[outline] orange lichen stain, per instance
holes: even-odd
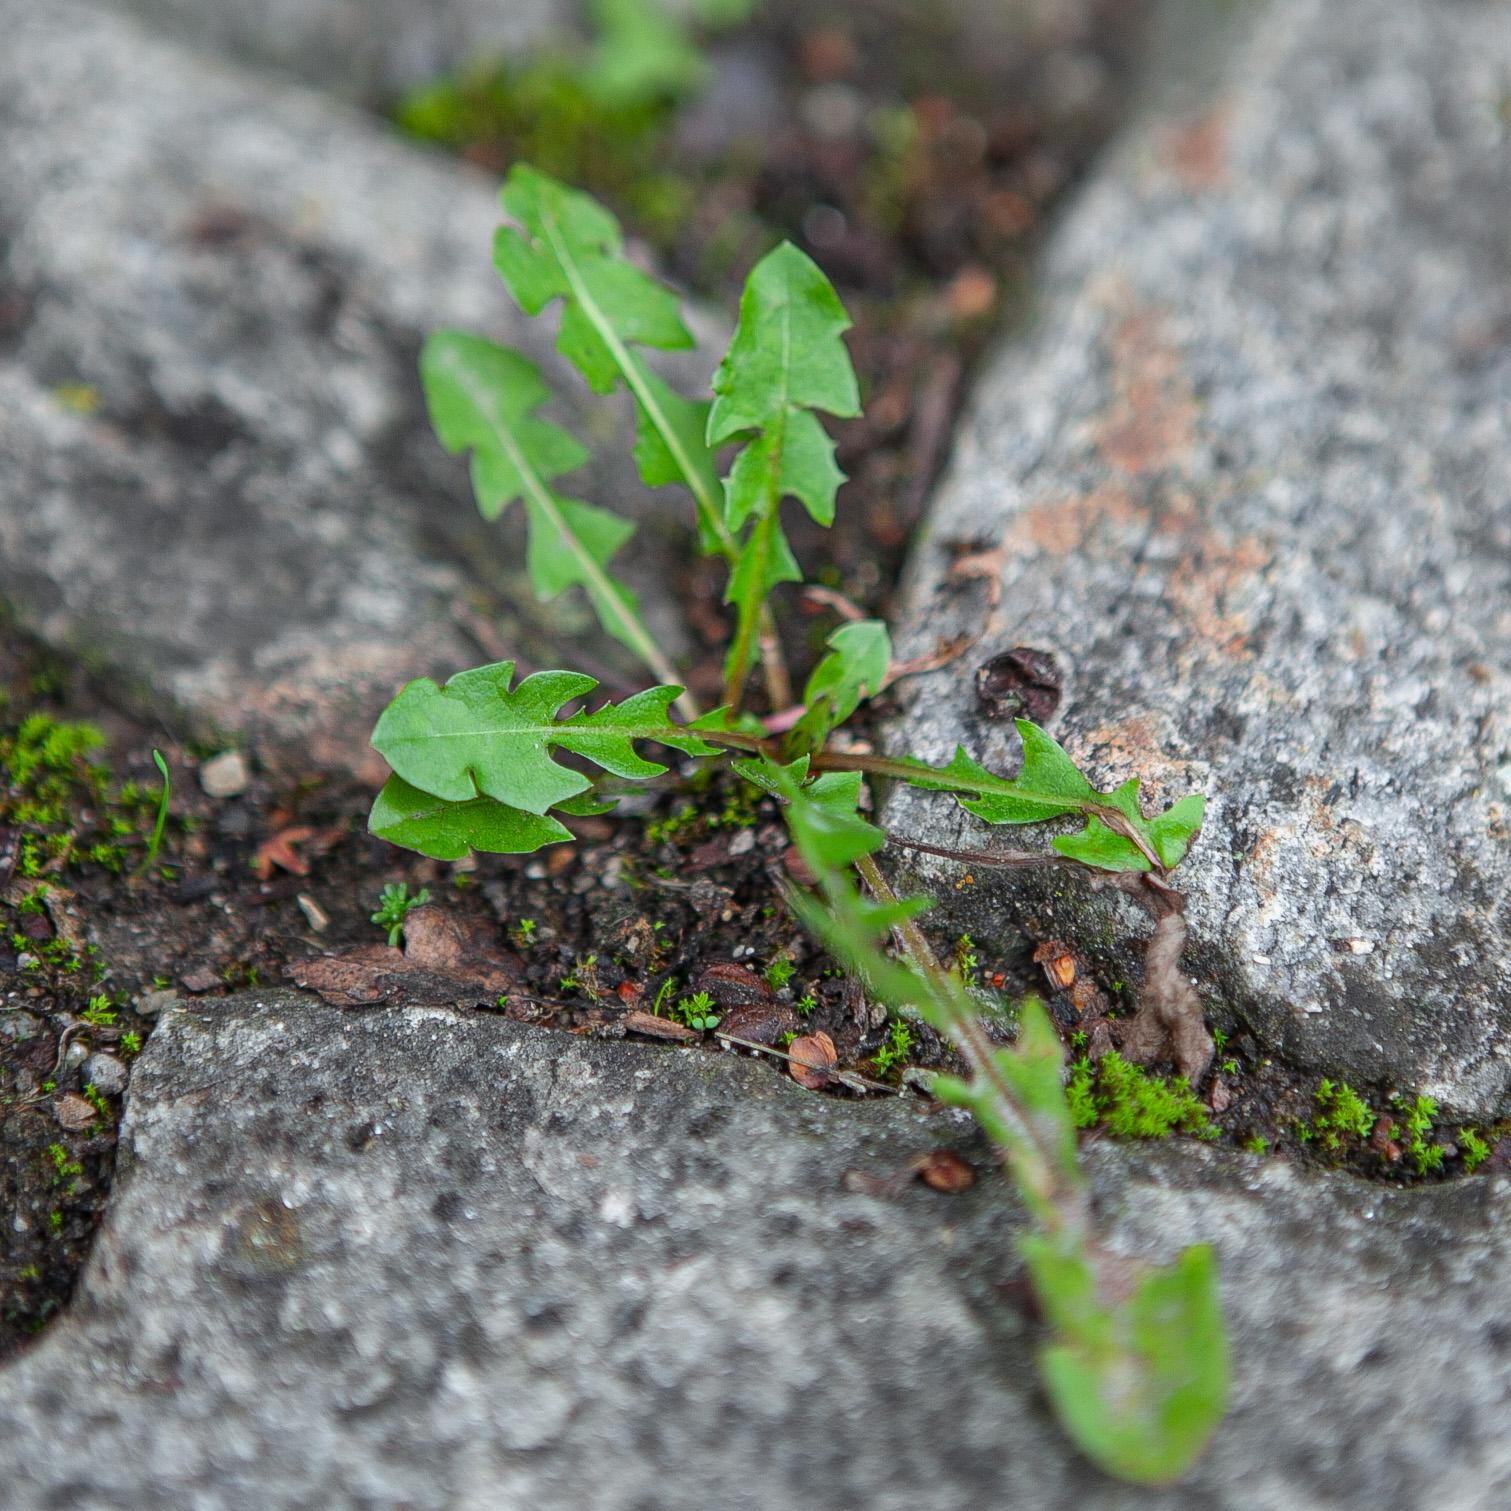
[[[1159,714],[1139,713],[1100,726],[1083,735],[1069,737],[1064,748],[1078,766],[1087,771],[1101,788],[1110,789],[1134,777],[1139,778],[1141,799],[1146,812],[1157,811],[1189,793],[1204,790],[1210,771],[1204,762],[1186,760],[1168,752],[1181,750],[1182,744],[1172,722]]]
[[[1197,406],[1179,351],[1164,337],[1165,316],[1158,310],[1142,309],[1125,316],[1113,328],[1108,343],[1111,360],[1112,406],[1095,427],[1095,441],[1101,457],[1117,470],[1136,475],[1173,467],[1186,460],[1194,446]]]
[[[1226,659],[1239,660],[1251,655],[1252,618],[1240,600],[1261,585],[1261,572],[1273,560],[1273,552],[1255,537],[1244,537],[1226,548],[1210,537],[1186,552],[1167,581],[1166,601],[1189,627],[1194,637]]]
[[[1002,550],[1009,559],[1037,553],[1061,557],[1084,549],[1098,555],[1123,553],[1129,545],[1126,535],[1146,532],[1150,518],[1149,508],[1130,499],[1126,492],[1118,488],[1105,488],[1040,503],[1021,510],[1013,519],[1003,537]],[[1097,537],[1106,533],[1111,526],[1115,538],[1100,543]]]
[[[1163,138],[1161,158],[1183,186],[1194,193],[1221,188],[1227,177],[1227,150],[1231,111],[1225,106],[1215,106],[1197,117],[1174,127]]]

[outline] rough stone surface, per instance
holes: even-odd
[[[520,521],[485,528],[471,502],[464,468],[430,437],[414,367],[423,333],[446,323],[480,330],[542,356],[550,326],[518,320],[488,260],[498,208],[487,176],[407,145],[357,113],[148,38],[136,24],[73,4],[0,6],[0,487],[0,590],[43,637],[110,668],[150,700],[190,712],[203,725],[301,746],[318,764],[375,772],[364,743],[375,711],[407,677],[475,664],[494,648],[458,633],[456,612],[498,611],[508,647],[560,664],[559,633],[581,628],[586,610],[568,593],[552,611],[536,610],[522,573]],[[610,460],[578,488],[643,511],[611,406],[561,416],[592,435]],[[652,591],[645,608],[660,641],[675,652],[684,641],[677,618]],[[644,590],[667,575],[632,558],[627,576]],[[551,362],[560,393],[585,394],[581,383]]]
[[[959,742],[999,770],[1017,766],[1017,736],[978,714],[972,676],[979,661],[1016,644],[1053,652],[1067,679],[1054,731],[1104,785],[1139,775],[1151,802],[1205,790],[1210,816],[1184,877],[1203,984],[1227,1027],[1245,1024],[1301,1065],[1426,1092],[1468,1117],[1504,1114],[1511,1080],[1508,795],[1511,790],[1511,444],[1505,407],[1511,379],[1511,153],[1505,133],[1511,21],[1504,6],[1475,0],[1283,0],[1258,12],[1204,107],[1188,115],[1157,113],[1127,141],[1072,210],[1049,256],[1036,327],[989,371],[917,556],[903,620],[905,654],[925,648],[957,618],[981,624],[985,575],[1001,589],[978,650],[941,676],[919,680],[898,744],[935,759]],[[905,797],[891,811],[896,829],[948,843],[982,844],[985,831],[942,798]],[[1087,928],[1083,903],[997,881],[992,894],[1029,932]],[[1117,930],[1148,931],[1125,906]]]
[[[323,88],[361,99],[381,99],[475,57],[518,53],[572,22],[571,8],[556,0],[347,0],[120,0],[120,8],[134,11],[156,27],[183,37],[198,46],[289,71]]]
[[[857,1105],[803,1092],[777,1071],[730,1055],[578,1040],[499,1018],[432,1009],[346,1015],[297,996],[243,994],[169,1013],[133,1074],[112,1208],[70,1314],[0,1376],[0,1466],[8,1507],[133,1508],[625,1508],[977,1508],[1350,1508],[1502,1508],[1511,1467],[1500,1406],[1511,1383],[1505,1316],[1511,1301],[1511,1186],[1485,1178],[1408,1194],[1187,1146],[1140,1155],[1102,1145],[1090,1158],[1101,1210],[1119,1247],[1157,1258],[1201,1235],[1219,1243],[1238,1366],[1233,1412],[1205,1458],[1182,1488],[1148,1493],[1113,1485],[1066,1450],[1034,1387],[1031,1329],[1014,1308],[1016,1204],[966,1122],[889,1100]],[[965,1153],[982,1177],[958,1197],[915,1185],[893,1202],[847,1191],[846,1169],[888,1173],[937,1146]]]

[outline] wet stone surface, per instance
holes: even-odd
[[[730,1055],[578,1040],[501,1018],[430,1007],[346,1014],[291,994],[248,994],[170,1007],[136,1068],[121,1132],[121,1180],[70,1314],[0,1376],[0,1465],[9,1505],[192,1508],[510,1505],[940,1508],[1002,1504],[1038,1508],[1493,1507],[1510,1462],[1493,1408],[1507,1390],[1507,1182],[1499,1177],[1403,1192],[1188,1145],[1140,1153],[1102,1143],[1087,1152],[1101,1212],[1117,1246],[1157,1258],[1200,1236],[1219,1243],[1238,1371],[1232,1415],[1185,1486],[1157,1493],[1113,1485],[1069,1452],[1037,1396],[1012,1238],[1019,1209],[968,1122],[891,1098],[862,1104],[802,1091],[778,1070]],[[940,1149],[961,1157],[977,1179],[955,1195],[914,1178],[920,1157]]]
[[[895,747],[946,759],[958,741],[996,770],[1017,768],[1016,733],[979,700],[976,668],[1016,646],[1053,654],[1065,681],[1050,727],[1104,788],[1138,775],[1149,804],[1206,792],[1207,827],[1180,876],[1190,901],[1195,970],[1217,1023],[1308,1070],[1431,1096],[1467,1117],[1504,1115],[1511,1078],[1511,962],[1505,912],[1511,862],[1506,817],[1511,771],[1507,388],[1511,169],[1500,116],[1511,38],[1501,6],[1392,0],[1286,1],[1257,13],[1215,92],[1191,114],[1159,114],[1132,135],[1075,206],[1049,256],[1037,325],[985,378],[914,563],[901,654],[916,654],[988,613],[988,631],[972,655],[917,685]],[[992,882],[978,870],[979,916],[1089,943],[1147,932],[1136,916],[1064,883]],[[895,830],[951,845],[1018,844],[1022,835],[988,831],[940,797],[904,796],[891,807]]]

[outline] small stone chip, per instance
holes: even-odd
[[[184,974],[180,980],[185,989],[192,993],[203,993],[222,985],[221,978],[206,967],[201,966]]]
[[[130,1076],[126,1064],[115,1056],[104,1052],[95,1052],[87,1057],[83,1064],[81,1073],[84,1084],[91,1085],[106,1096],[120,1096],[125,1090]]]
[[[296,899],[298,905],[313,931],[317,933],[323,932],[328,928],[330,921],[329,917],[315,899],[307,894],[299,893]]]
[[[245,757],[239,751],[229,750],[218,755],[201,765],[199,779],[203,791],[212,798],[225,799],[239,795],[247,788],[250,775]]]
[[[99,1119],[94,1106],[84,1097],[72,1092],[65,1092],[56,1097],[53,1104],[54,1118],[65,1131],[80,1132],[92,1126]]]

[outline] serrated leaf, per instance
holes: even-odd
[[[851,716],[863,698],[873,696],[885,686],[892,653],[890,637],[883,621],[867,620],[842,625],[827,640],[831,651],[818,664],[805,687],[803,700],[807,710],[788,736],[787,749],[790,753],[821,748],[829,733]]]
[[[789,828],[801,853],[816,872],[827,869],[839,870],[884,845],[886,834],[860,817],[857,810],[861,780],[861,773],[826,773],[807,783],[808,759],[805,755],[786,767],[765,757],[758,760],[738,760],[733,764],[745,777],[786,802]]]
[[[635,526],[603,509],[563,497],[548,486],[551,479],[585,461],[588,452],[562,430],[530,413],[550,396],[534,366],[517,353],[465,332],[439,331],[426,340],[421,359],[422,379],[435,431],[449,451],[472,451],[472,478],[480,512],[491,520],[516,498],[524,497],[529,521],[527,565],[536,594],[548,599],[572,584],[582,584],[605,630],[637,655],[665,683],[674,676],[671,664],[640,618],[634,596],[607,571],[606,563],[632,533]]]
[[[399,777],[390,776],[374,803],[367,827],[378,838],[439,860],[457,860],[476,850],[493,853],[529,853],[544,845],[573,839],[571,832],[553,818],[526,812],[484,796],[453,803],[416,788]]]
[[[609,392],[622,369],[612,346],[615,340],[664,349],[690,349],[695,342],[682,320],[676,293],[623,258],[623,234],[615,217],[589,195],[570,188],[527,164],[514,165],[499,195],[503,207],[521,229],[503,226],[495,233],[494,265],[520,306],[533,315],[558,296],[565,300],[558,346],[599,392]]]
[[[709,754],[712,748],[667,719],[666,708],[679,689],[665,686],[647,690],[621,703],[563,720],[556,717],[563,705],[593,690],[594,679],[562,670],[530,675],[511,691],[513,663],[503,662],[459,673],[441,688],[427,678],[410,682],[384,711],[370,741],[400,777],[421,790],[458,803],[483,795],[537,815],[589,788],[589,778],[554,761],[548,753],[553,746],[575,751],[616,775],[639,778],[658,775],[666,768],[638,757],[631,742],[648,738],[692,754]]]
[[[570,188],[527,164],[514,166],[500,195],[505,210],[519,225],[500,228],[495,237],[494,266],[524,311],[534,315],[559,296],[564,304],[557,345],[597,392],[609,392],[621,378],[635,397],[637,411],[636,461],[647,487],[680,482],[696,501],[702,545],[734,559],[737,548],[724,523],[712,452],[706,438],[707,404],[680,397],[630,349],[636,344],[661,349],[685,349],[695,344],[680,315],[676,294],[623,258],[623,235],[614,216],[589,196]]]
[[[761,430],[791,407],[817,408],[841,417],[860,414],[858,383],[841,335],[852,325],[827,277],[808,256],[785,241],[759,261],[745,282],[737,331],[712,381],[715,400],[709,419],[709,441],[715,445],[744,432]]]
[[[534,365],[517,353],[469,333],[441,329],[429,335],[422,350],[420,369],[432,425],[445,448],[454,453],[473,451],[472,478],[480,512],[490,520],[528,490],[528,470],[546,481],[579,467],[590,453],[564,430],[531,414],[551,396]]]
[[[1054,838],[1051,843],[1053,849],[1066,857],[1103,870],[1141,872],[1152,870],[1150,862],[1129,839],[1115,833],[1094,817],[1088,819],[1085,829],[1078,833]]]
[[[828,528],[833,522],[837,489],[847,478],[834,461],[834,444],[810,410],[790,409],[741,451],[724,483],[726,522],[731,530],[739,530],[750,516],[768,508],[772,498],[797,497],[817,523]]]
[[[713,380],[715,398],[708,417],[707,440],[713,447],[736,436],[747,440],[725,481],[723,528],[734,533],[754,521],[733,570],[724,600],[737,608],[736,634],[726,661],[726,697],[735,703],[754,660],[757,617],[767,595],[778,582],[802,580],[779,521],[780,502],[788,494],[799,498],[816,521],[832,523],[836,490],[843,477],[834,462],[832,445],[812,411],[814,407],[840,416],[860,413],[858,387],[842,335],[851,323],[827,278],[807,256],[785,241],[760,261],[745,282],[737,330]]]
[[[890,772],[921,788],[954,791],[962,807],[993,824],[1035,823],[1073,813],[1087,814],[1087,826],[1079,833],[1054,839],[1052,847],[1065,857],[1109,871],[1147,871],[1153,869],[1152,855],[1167,869],[1181,862],[1200,827],[1205,801],[1200,794],[1191,794],[1154,819],[1144,819],[1138,802],[1139,780],[1131,779],[1109,793],[1097,793],[1061,748],[1047,733],[1026,719],[1016,721],[1024,746],[1024,761],[1018,777],[1006,780],[984,770],[959,748],[948,767],[936,769],[905,757],[888,763]]]
[[[1181,862],[1202,826],[1204,813],[1205,797],[1200,794],[1192,794],[1180,800],[1164,813],[1149,821],[1147,830],[1150,842],[1161,861],[1168,868],[1173,868]]]

